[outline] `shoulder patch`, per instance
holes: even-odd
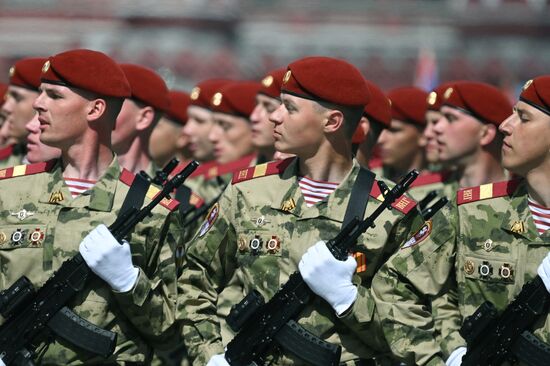
[[[430,220],[426,222],[425,222],[423,226],[410,238],[402,245],[401,249],[404,249],[412,247],[418,244],[424,240],[431,234],[432,228],[432,221]]]
[[[446,173],[441,173],[437,172],[439,173],[434,173],[422,174],[415,179],[412,183],[410,187],[412,188],[415,187],[419,187],[427,185],[436,183],[440,183],[446,180]]]
[[[234,184],[249,180],[260,177],[272,175],[282,173],[289,165],[295,158],[291,157],[280,161],[275,161],[262,164],[258,165],[235,172],[232,180],[232,184]]]
[[[125,169],[123,169],[120,175],[119,180],[128,186],[131,186],[136,176],[131,172]],[[160,205],[166,208],[171,211],[176,210],[180,203],[177,200],[170,198],[171,199],[165,198],[160,201]],[[151,184],[145,196],[151,200],[152,200],[159,194],[160,190],[159,188]]]
[[[25,165],[19,165],[12,167],[7,168],[0,170],[0,180],[14,177],[32,175],[36,174],[50,171],[55,165],[57,161],[56,159],[47,162],[43,162]]]
[[[199,230],[199,234],[198,237],[202,237],[203,236],[208,232],[216,220],[219,214],[219,204],[217,201],[210,209],[207,214],[204,221]]]
[[[490,183],[475,187],[462,188],[457,193],[457,204],[460,205],[467,203],[488,199],[512,195],[521,181],[521,178],[512,180],[494,183]]]
[[[399,211],[404,214],[408,214],[417,204],[417,202],[411,198],[405,195],[403,195],[394,201],[391,206],[395,209]],[[382,193],[379,188],[376,179],[370,192],[370,196],[380,201],[384,200]]]
[[[0,160],[4,160],[11,156],[13,152],[14,146],[15,145],[11,145],[0,149]]]

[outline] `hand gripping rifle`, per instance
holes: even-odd
[[[525,284],[516,298],[499,315],[495,305],[488,301],[484,303],[470,316],[466,318],[459,332],[467,342],[467,351],[462,360],[462,366],[500,366],[506,361],[514,362],[518,359],[527,365],[534,366],[550,365],[550,348],[536,337],[529,330],[541,316],[547,316],[550,303],[550,297],[541,278],[537,276]]]
[[[265,362],[264,358],[275,342],[283,348],[309,363],[316,365],[338,365],[340,359],[341,347],[324,341],[301,327],[295,320],[315,295],[309,288],[303,279],[299,271],[295,271],[267,304],[260,293],[255,290],[249,294],[238,304],[233,306],[227,320],[228,324],[237,334],[227,346],[225,356],[230,365],[235,366],[261,365]],[[369,217],[363,220],[356,217],[345,226],[337,236],[325,243],[335,258],[344,261],[348,258],[350,249],[356,245],[357,238],[369,228],[375,227],[374,221],[385,209],[390,208],[392,203],[403,194],[418,175],[417,171],[413,170],[409,173],[391,190],[379,182],[380,189],[384,194],[384,200]]]
[[[79,253],[63,263],[41,288],[35,290],[31,282],[24,276],[19,279],[8,289],[0,293],[0,311],[6,321],[0,326],[0,360],[7,365],[33,365],[34,349],[51,332],[80,348],[106,358],[113,353],[116,343],[116,333],[102,329],[79,317],[66,306],[78,292],[82,291],[94,274]],[[197,168],[198,163],[193,161],[181,172],[165,184],[163,188],[149,204],[141,209],[133,207],[120,216],[109,228],[114,237],[120,241],[130,233],[137,224],[150,214],[154,207],[164,199],[190,175]]]

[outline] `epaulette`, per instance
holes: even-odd
[[[32,175],[36,174],[50,171],[55,165],[57,161],[56,159],[47,162],[43,162],[25,165],[19,165],[7,168],[0,170],[0,180],[15,177]]]
[[[447,178],[448,177],[448,173],[444,172],[439,172],[435,173],[428,173],[419,175],[412,183],[409,188],[418,187],[419,187],[431,184],[444,182]]]
[[[232,180],[232,184],[234,184],[252,179],[259,177],[267,176],[282,173],[294,159],[294,156],[286,159],[278,161],[274,161],[258,165],[245,169],[239,171],[234,173]]]
[[[4,160],[11,156],[13,152],[14,148],[14,145],[10,145],[1,149],[0,150],[0,160]]]
[[[119,180],[125,184],[130,187],[135,179],[135,175],[131,172],[125,169],[123,169],[120,175]],[[160,201],[160,205],[172,211],[176,210],[179,205],[178,200],[165,198]],[[151,184],[145,196],[151,200],[152,200],[159,194],[160,190],[157,186]]]
[[[190,178],[209,175],[208,176],[215,176],[218,170],[218,163],[215,161],[209,161],[211,162],[201,163],[199,166],[189,177]],[[172,175],[174,175],[180,172],[187,165],[181,164],[180,163],[181,167],[179,166],[175,169]]]
[[[417,202],[411,198],[403,195],[395,200],[390,206],[405,214],[407,214],[416,206]],[[377,184],[376,179],[370,192],[370,196],[380,201],[384,201],[384,197]]]
[[[244,157],[238,160],[224,164],[220,164],[213,168],[209,169],[207,173],[204,175],[205,179],[209,179],[213,178],[217,176],[222,176],[226,174],[233,173],[243,169],[248,168],[256,157],[255,153]]]
[[[514,179],[512,180],[486,184],[475,187],[462,188],[457,193],[457,204],[459,205],[467,203],[479,201],[487,199],[512,195],[521,181],[521,179]]]

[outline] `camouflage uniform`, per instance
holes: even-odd
[[[432,219],[433,230],[427,239],[412,248],[402,249],[383,266],[373,281],[373,291],[381,318],[385,318],[383,328],[394,353],[411,362],[422,365],[443,365],[450,352],[466,343],[457,333],[463,318],[470,315],[486,300],[492,301],[500,311],[518,294],[525,282],[536,276],[537,267],[550,248],[550,233],[538,234],[528,206],[526,183],[522,181],[508,181],[460,190],[458,194],[458,205],[449,205]],[[449,326],[443,330],[441,346],[433,341],[433,320],[424,305],[426,301],[444,292],[446,288],[452,289],[456,303],[454,319],[449,319]],[[550,318],[537,324],[534,334],[546,343],[550,343]]]
[[[218,203],[209,214],[187,252],[188,267],[182,277],[185,297],[180,305],[181,317],[184,322],[184,338],[190,355],[197,364],[205,364],[212,355],[223,353],[223,348],[216,306],[221,291],[226,290],[225,299],[234,296],[233,303],[240,301],[243,294],[256,289],[268,300],[297,268],[297,264],[308,247],[321,239],[327,240],[335,236],[340,230],[352,187],[359,170],[355,160],[351,172],[326,201],[307,207],[297,182],[298,166],[297,159],[291,158],[284,161],[264,164],[238,172]],[[337,318],[333,309],[318,297],[304,311],[298,322],[307,329],[327,341],[343,345],[342,362],[362,358],[371,358],[387,351],[374,317],[374,304],[368,290],[373,275],[384,260],[396,249],[394,244],[404,237],[415,215],[404,215],[400,210],[386,210],[378,220],[377,226],[359,238],[359,264],[354,281],[359,287],[359,295],[351,310],[342,317]],[[302,365],[303,361],[285,353],[270,355],[271,361],[278,365]],[[403,196],[396,207],[405,207],[404,212],[414,207],[414,201]],[[372,213],[380,202],[371,198],[365,215]],[[255,237],[262,241],[261,249],[254,251],[249,246]],[[266,245],[272,238],[276,244],[269,251]],[[403,226],[393,224],[404,217]]]
[[[0,171],[0,177],[14,176],[0,181],[0,288],[6,288],[23,275],[27,276],[35,286],[41,286],[65,260],[77,254],[79,243],[93,228],[102,223],[109,224],[113,223],[130,187],[121,180],[134,175],[126,171],[122,173],[115,157],[105,172],[92,189],[73,199],[64,181],[60,161],[22,166]],[[108,361],[79,350],[59,339],[50,344],[44,352],[40,362],[46,364],[60,364],[146,362],[151,355],[150,343],[160,343],[174,331],[175,295],[177,290],[176,273],[173,253],[181,231],[176,215],[172,215],[170,211],[175,208],[176,201],[164,201],[165,207],[158,205],[153,211],[152,215],[138,224],[128,239],[131,245],[133,264],[140,269],[137,283],[131,291],[123,293],[113,292],[109,286],[98,278],[94,278],[84,291],[76,296],[70,306],[77,314],[98,326],[118,333],[117,347]],[[20,241],[13,240],[19,236],[16,232],[23,233]],[[145,197],[145,204],[151,200]]]

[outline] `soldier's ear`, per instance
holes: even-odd
[[[480,132],[481,134],[480,145],[482,146],[486,146],[490,144],[494,141],[498,133],[497,128],[494,124],[486,123],[488,124],[483,124],[482,128]]]
[[[326,114],[326,121],[325,119],[324,129],[325,133],[333,133],[344,128],[344,116],[342,112],[338,110],[328,110]]]
[[[88,121],[92,121],[100,119],[100,118],[106,114],[106,110],[107,106],[105,100],[101,98],[96,98],[98,99],[94,99],[90,100],[88,105],[87,112],[87,117]]]

